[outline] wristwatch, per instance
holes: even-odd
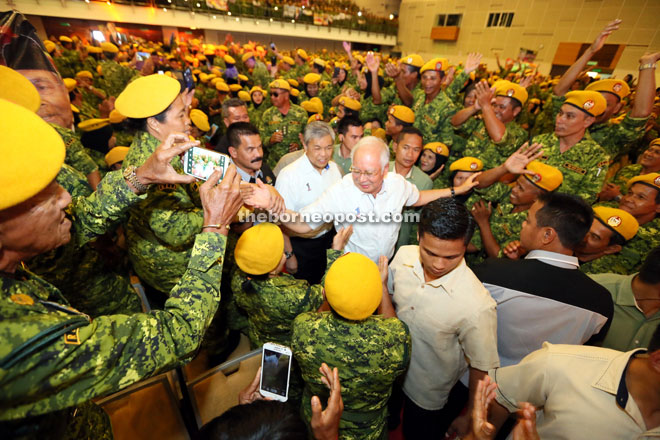
[[[128,181],[131,185],[137,189],[139,193],[146,193],[149,187],[149,186],[140,183],[137,177],[136,172],[136,167],[131,165],[124,169],[123,174],[124,179]]]
[[[284,254],[287,260],[291,258],[294,254],[292,253],[294,252],[284,251]]]

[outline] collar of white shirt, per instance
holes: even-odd
[[[301,161],[302,169],[304,172],[308,173],[312,173],[319,174],[318,169],[313,166],[306,153],[299,159]],[[330,163],[329,161],[321,172],[321,174],[328,171],[330,168]]]
[[[526,259],[534,259],[539,260],[547,264],[566,269],[579,269],[579,262],[577,257],[541,250],[531,250],[525,258]]]
[[[240,168],[240,167],[236,166],[237,171],[241,177],[243,181],[249,182],[249,180],[254,176],[252,176],[247,172]],[[262,179],[263,182],[263,174],[261,170],[258,170],[255,175],[255,179],[258,178]]]
[[[389,172],[396,173],[396,162],[391,160],[389,168]],[[404,177],[407,179],[411,178],[412,173],[413,169],[414,166],[410,168],[410,169],[406,175],[402,177]]]
[[[435,288],[441,287],[451,296],[456,285],[460,281],[467,266],[463,258],[459,265],[450,272],[437,279],[426,282],[423,268],[421,262],[418,258],[413,264],[408,264],[407,266],[412,268],[413,272],[422,284],[427,284]]]

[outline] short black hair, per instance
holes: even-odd
[[[413,134],[419,136],[421,139],[423,145],[424,139],[423,134],[419,129],[415,127],[410,125],[411,126],[405,126],[402,130],[399,135],[399,139],[401,139],[407,134]]]
[[[660,349],[660,323],[656,328],[653,334],[650,342],[648,348],[648,352],[651,353]]]
[[[562,245],[567,248],[573,250],[580,244],[592,225],[594,217],[593,210],[582,198],[568,194],[552,192],[544,192],[537,199],[544,206],[536,212],[536,222],[539,227],[551,227],[556,231]]]
[[[247,104],[243,101],[238,98],[230,98],[223,101],[221,107],[221,112],[222,118],[229,118],[229,108],[242,107],[246,107],[247,109]]]
[[[363,126],[359,119],[349,116],[347,116],[339,121],[337,130],[339,134],[346,135],[350,127],[354,126],[359,127]]]
[[[475,222],[465,206],[458,201],[452,198],[440,198],[424,206],[421,211],[418,231],[420,238],[423,234],[428,233],[439,239],[448,240],[463,239],[465,245],[467,246],[471,239],[475,228]]]
[[[652,284],[654,285],[660,283],[660,246],[657,246],[650,252],[643,263],[638,276],[641,281],[647,284]]]
[[[655,204],[660,204],[660,189],[652,185],[648,184],[644,182],[637,181],[630,186],[632,186],[636,184],[644,185],[653,189],[656,190]]]
[[[291,404],[273,401],[258,400],[250,404],[240,405],[235,406],[211,421],[201,429],[199,438],[203,440],[259,440],[263,439],[276,440],[307,440],[307,427]]]
[[[230,146],[237,148],[241,145],[241,136],[259,135],[259,131],[252,123],[246,122],[236,122],[228,126],[227,133],[227,138]]]
[[[417,73],[419,74],[421,68],[408,64],[403,64],[403,66],[408,72],[409,73]]]

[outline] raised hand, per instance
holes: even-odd
[[[608,36],[615,31],[619,29],[619,26],[623,20],[619,19],[615,19],[607,24],[592,44],[589,49],[593,53],[595,53],[601,49],[605,43]]]
[[[338,230],[334,238],[333,237],[332,249],[340,251],[344,249],[353,232],[353,226],[349,225],[348,227],[342,228]]]
[[[468,54],[465,64],[464,72],[469,74],[470,73],[476,70],[479,66],[483,55],[480,53],[473,52]]]
[[[534,143],[530,147],[529,142],[526,142],[514,153],[505,161],[504,166],[509,173],[516,174],[525,174],[534,175],[534,172],[526,169],[527,165],[534,160],[542,156],[543,152],[541,149],[543,145],[538,143]]]
[[[324,362],[319,369],[322,374],[321,380],[330,390],[330,396],[329,396],[326,409],[322,410],[321,402],[318,396],[313,396],[311,400],[312,414],[310,423],[315,440],[336,440],[338,437],[339,423],[344,407],[343,401],[341,395],[341,387],[337,368],[331,369]]]
[[[189,137],[182,133],[172,133],[166,139],[136,171],[139,182],[145,185],[156,183],[192,183],[196,179],[192,176],[179,174],[175,171],[170,162],[175,157],[183,153],[192,147],[201,144],[197,141],[190,141]]]

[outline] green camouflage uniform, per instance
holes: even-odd
[[[251,78],[254,85],[258,85],[265,89],[269,84],[272,79],[267,69],[266,65],[262,62],[257,60],[251,74]]]
[[[605,255],[599,258],[584,263],[580,263],[580,270],[588,274],[611,273],[624,275],[631,274],[636,272],[635,267],[640,267],[642,262],[638,253],[634,250],[629,248],[626,243],[618,254]]]
[[[86,176],[99,169],[94,161],[86,152],[80,141],[79,137],[73,131],[51,123],[49,124],[55,129],[63,140],[65,144],[66,150],[65,163],[80,172]]]
[[[365,121],[375,118],[379,120],[383,125],[387,118],[387,106],[383,104],[375,104],[373,101],[373,96],[369,96],[368,98],[361,98],[360,120]]]
[[[588,130],[591,137],[595,141],[602,147],[609,156],[611,161],[615,161],[630,150],[644,135],[644,127],[649,118],[631,118],[628,112],[621,122],[617,124],[610,122],[591,126]]]
[[[450,120],[457,110],[454,104],[442,90],[429,104],[425,104],[426,94],[420,94],[415,100],[412,109],[415,114],[415,121],[414,126],[420,130],[423,134],[424,144],[432,142],[443,142],[451,149],[453,144],[454,132]]]
[[[79,57],[75,56],[71,56],[71,51],[67,50],[63,50],[61,55],[54,58],[53,61],[58,71],[63,78],[75,78],[75,75],[78,70],[76,60],[77,57],[79,62]]]
[[[295,144],[295,151],[301,148],[300,140],[298,135],[303,132],[308,118],[307,113],[302,107],[291,103],[289,110],[285,116],[275,107],[268,108],[263,114],[259,126],[259,130],[264,148],[267,152],[267,163],[271,169],[275,167],[277,163],[282,156],[290,151],[289,144]],[[283,140],[276,144],[270,146],[270,137],[277,131],[281,131],[283,135]]]
[[[637,176],[641,174],[642,170],[642,165],[638,164],[632,164],[621,168],[610,180],[610,182],[619,186],[620,192],[622,194],[627,194],[627,182],[632,178]]]
[[[339,439],[387,439],[386,413],[393,382],[405,371],[410,360],[411,340],[407,325],[396,318],[385,318],[381,316],[371,316],[362,321],[348,321],[332,312],[310,313],[300,314],[293,322],[292,351],[300,367],[305,384],[302,407],[307,423],[311,420],[311,395],[318,395],[322,402],[326,401],[329,393],[327,387],[322,383],[319,368],[324,361],[330,368],[338,367],[342,388],[344,409],[340,422]]]
[[[85,88],[77,87],[82,96],[82,104],[80,108],[81,120],[83,120],[100,117],[99,106],[102,103],[103,99],[97,96],[89,90]]]
[[[104,177],[106,173],[110,171],[110,170],[105,159],[105,154],[93,149],[85,148],[84,150],[88,155],[96,164],[101,175],[101,177]]]
[[[130,82],[140,76],[140,72],[131,68],[122,66],[113,60],[105,60],[100,62],[102,78],[99,79],[100,88],[106,92],[108,96],[118,97],[119,95]]]
[[[98,75],[97,71],[98,61],[93,57],[95,56],[88,55],[82,62],[82,70],[86,70],[93,74],[95,83],[98,77],[97,75]]]
[[[219,287],[225,238],[218,234],[208,233],[198,235],[187,272],[173,291],[164,311],[157,311],[147,314],[101,316],[93,320],[69,306],[58,289],[23,268],[19,268],[12,276],[0,275],[0,314],[3,318],[0,322],[0,388],[0,429],[7,438],[61,438],[67,427],[92,428],[92,432],[67,433],[69,438],[110,438],[108,419],[97,411],[95,421],[72,419],[78,415],[74,407],[97,397],[113,393],[142,379],[168,370],[179,365],[194,354],[219,301]],[[74,199],[70,207],[75,225],[76,242],[82,245],[97,235],[107,232],[107,227],[123,218],[128,207],[139,199],[124,182],[120,172],[109,173],[91,197]]]
[[[547,164],[557,168],[563,173],[563,184],[558,188],[560,192],[572,194],[581,197],[589,204],[593,204],[604,183],[607,172],[608,157],[605,151],[594,141],[585,137],[564,153],[560,153],[559,140],[554,133],[547,133],[533,138],[531,143],[539,143],[543,145],[543,155],[541,160]]]
[[[397,251],[399,247],[411,244],[418,244],[417,236],[418,226],[416,222],[408,222],[402,221],[396,246]],[[413,166],[409,174],[405,177],[407,181],[415,185],[419,191],[429,190],[433,188],[433,182],[428,175],[417,166]],[[415,212],[419,212],[421,208],[411,208],[405,208],[402,213],[404,216],[409,215]],[[389,173],[396,173],[395,168],[395,162],[391,160],[389,167]]]
[[[381,89],[381,97],[383,104],[387,109],[391,105],[405,105],[400,98],[395,83]],[[421,89],[421,82],[418,83],[411,92],[413,98],[413,102],[415,102],[419,96],[424,96],[424,93]]]
[[[91,242],[79,247],[73,240],[58,248],[30,259],[27,264],[31,271],[59,289],[70,304],[80,311],[93,317],[110,314],[129,314],[141,311],[141,302],[130,282],[127,269],[121,262],[113,262],[101,244],[109,240],[97,240],[97,242]],[[57,177],[57,182],[69,192],[72,197],[88,197],[92,192],[84,175],[64,164]]]
[[[660,246],[660,218],[657,217],[651,221],[639,226],[638,232],[631,240],[627,242],[625,246],[635,253],[639,261],[634,261],[633,257],[629,257],[632,261],[626,263],[633,268],[629,273],[639,272],[642,264],[650,253],[655,247]]]
[[[450,149],[450,155],[445,168],[448,169],[452,162],[465,156],[465,148],[473,133],[483,126],[483,121],[480,113],[470,118],[458,127],[454,127],[453,143]]]
[[[477,157],[483,162],[485,170],[494,168],[504,163],[506,159],[528,140],[528,133],[515,122],[509,122],[506,126],[505,132],[502,138],[499,142],[494,142],[487,131],[484,121],[480,119],[478,127],[472,134],[468,140],[464,152],[464,156],[470,156]]]
[[[138,276],[150,286],[166,294],[177,284],[185,270],[196,234],[200,233],[203,222],[203,214],[199,197],[197,184],[153,185],[149,190],[145,199],[131,209],[126,231],[129,259]],[[123,167],[141,165],[153,153],[161,142],[146,132],[138,132],[123,163]],[[173,167],[178,171],[182,170],[180,158],[174,158]]]
[[[247,109],[248,107],[248,115],[252,124],[258,127],[259,126],[264,112],[269,108],[266,103],[265,99],[256,109],[253,103],[249,103]]]
[[[460,93],[463,88],[469,79],[469,75],[463,70],[455,75],[454,79],[451,83],[445,90],[446,95],[452,100],[457,107],[462,108],[464,99],[463,94]]]

